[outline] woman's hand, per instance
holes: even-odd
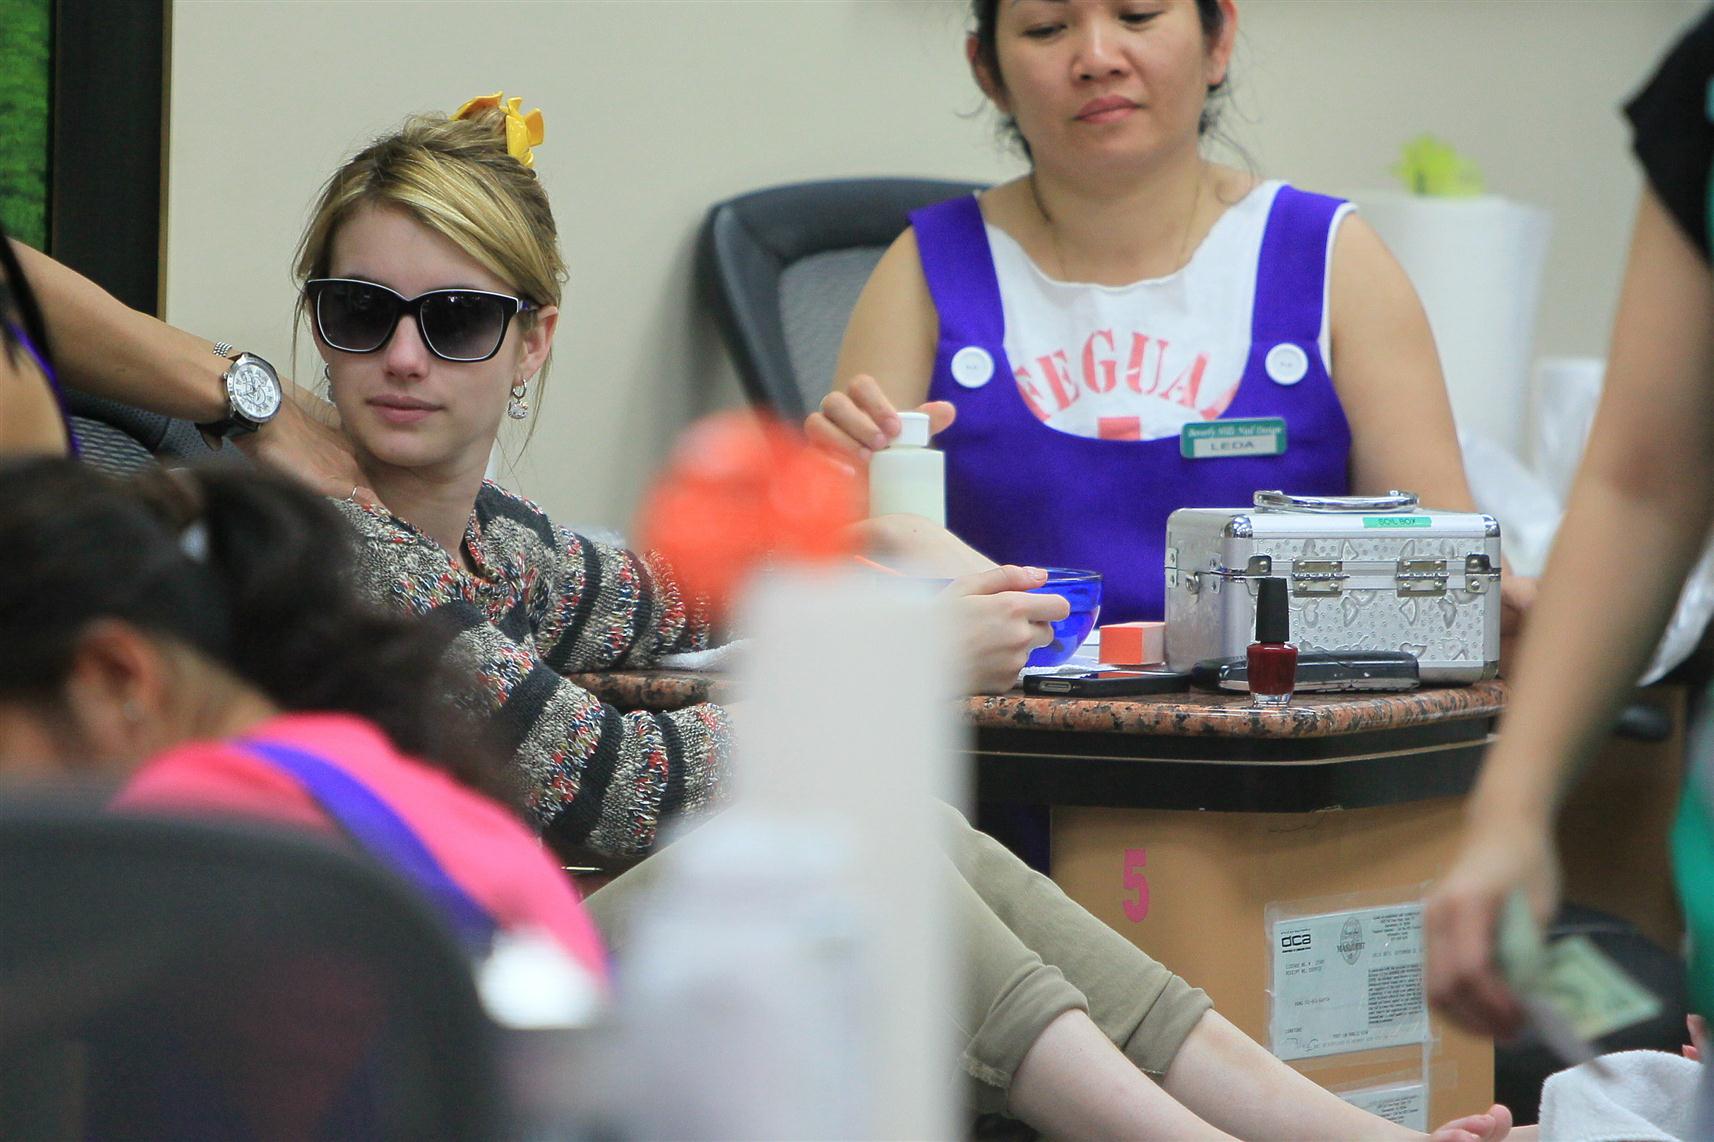
[[[1429,896],[1425,912],[1429,1000],[1471,1031],[1507,1038],[1516,1034],[1522,1025],[1522,1010],[1496,965],[1495,944],[1500,917],[1508,898],[1522,889],[1537,923],[1545,925],[1557,910],[1560,892],[1558,863],[1551,836],[1551,812],[1545,808],[1540,814],[1496,814],[1473,820],[1454,865]]]
[[[1012,688],[1031,651],[1052,641],[1052,623],[1067,618],[1070,603],[1061,595],[1028,593],[1046,582],[1046,572],[1041,569],[1002,565],[954,580],[944,591],[959,617],[957,633],[968,667],[972,693],[1004,693]]]
[[[884,449],[902,430],[897,410],[872,375],[858,375],[844,390],[831,392],[822,401],[819,410],[808,417],[804,427],[809,440],[849,460],[865,462],[873,452]],[[955,416],[955,407],[947,401],[926,401],[915,410],[928,415],[931,436],[950,426]]]
[[[336,499],[349,499],[371,504],[379,502],[358,465],[351,441],[340,428],[333,407],[294,385],[289,385],[278,416],[258,432],[235,439],[253,459],[271,469],[296,480],[321,495]]]

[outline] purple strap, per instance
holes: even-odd
[[[1004,320],[1000,287],[989,248],[983,217],[977,197],[973,193],[913,211],[910,216],[919,248],[919,258],[936,307],[943,338],[954,337],[966,343],[1001,345],[1004,340]]]
[[[1259,256],[1256,291],[1258,302],[1253,311],[1252,342],[1267,346],[1284,341],[1318,340],[1323,320],[1327,256],[1304,256],[1305,251],[1328,251],[1333,241],[1329,231],[1333,216],[1343,204],[1342,200],[1281,186],[1272,205]]]
[[[317,803],[364,850],[421,889],[449,921],[463,942],[474,949],[486,949],[500,926],[492,915],[453,880],[414,830],[368,786],[329,761],[313,753],[281,743],[255,739],[240,739],[236,744],[254,756],[294,777]]]
[[[1319,337],[1325,292],[1326,259],[1304,258],[1299,251],[1327,248],[1330,222],[1343,200],[1283,186],[1276,194],[1259,256],[1256,296],[1270,303],[1254,307],[1252,341],[1263,344]],[[943,330],[954,329],[962,339],[975,343],[1004,341],[1001,293],[978,200],[970,194],[920,209],[911,214],[919,255]]]

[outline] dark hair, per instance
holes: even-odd
[[[977,61],[1002,88],[1004,81],[999,66],[997,46],[997,25],[1000,0],[972,0],[971,8],[977,45]],[[1225,15],[1217,0],[1196,0],[1198,15],[1205,41],[1216,38],[1225,26]],[[1205,104],[1198,126],[1198,136],[1205,135],[1214,128],[1219,116],[1219,107],[1213,105],[1212,98],[1224,90],[1226,81],[1223,77],[1220,82],[1209,86],[1207,90],[1210,101]],[[1012,117],[1003,117],[1002,129],[1023,151],[1027,158],[1030,154],[1028,142],[1024,139]]]
[[[498,777],[502,768],[475,728],[475,680],[448,651],[453,632],[438,623],[383,612],[360,596],[353,582],[354,539],[332,504],[280,478],[242,469],[216,468],[149,473],[125,482],[67,460],[35,460],[0,469],[0,591],[0,696],[58,706],[80,632],[96,618],[114,618],[191,649],[226,668],[286,710],[348,712],[375,722],[400,749],[432,761],[461,780],[517,804],[516,789]]]

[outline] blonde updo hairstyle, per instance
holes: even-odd
[[[296,252],[295,276],[299,287],[298,320],[308,320],[308,301],[302,290],[303,282],[328,275],[332,244],[339,227],[361,207],[382,206],[399,210],[447,239],[538,307],[559,306],[565,269],[557,244],[557,231],[548,199],[534,171],[507,152],[505,114],[491,107],[459,120],[434,115],[413,117],[398,131],[375,141],[340,168],[327,182]],[[546,381],[551,352],[537,375],[537,407]],[[537,320],[536,310],[525,310],[515,320],[527,329]]]

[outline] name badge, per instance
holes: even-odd
[[[1234,457],[1279,455],[1287,448],[1287,425],[1282,417],[1238,418],[1186,424],[1180,434],[1181,457],[1194,460]]]

